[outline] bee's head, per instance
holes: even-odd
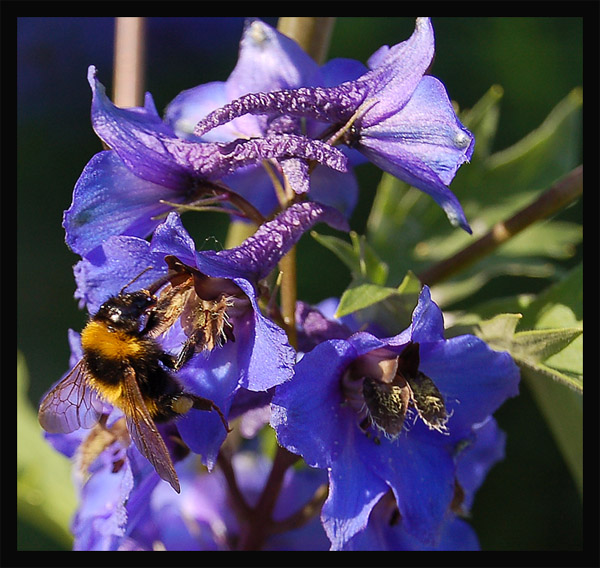
[[[126,330],[138,330],[140,317],[150,308],[156,304],[157,298],[145,290],[141,290],[132,293],[120,294],[109,299],[100,307],[93,319],[106,322],[110,326]]]

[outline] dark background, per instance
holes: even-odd
[[[72,267],[78,259],[65,245],[61,213],[70,206],[72,188],[89,158],[102,149],[89,120],[91,93],[86,79],[87,65],[94,64],[109,94],[112,86],[113,18],[19,18],[17,23],[18,217],[18,348],[24,353],[30,373],[32,402],[35,406],[46,389],[67,370],[68,360],[67,328],[81,329],[87,318],[73,300],[74,285]],[[444,82],[450,94],[464,109],[470,107],[495,83],[505,89],[495,150],[506,148],[538,126],[557,103],[583,81],[583,18],[433,18],[436,40],[436,59],[432,73]],[[561,550],[582,548],[582,508],[576,489],[550,434],[524,385],[521,396],[506,403],[496,415],[508,435],[507,459],[492,470],[479,493],[472,512],[472,520],[484,550]],[[150,91],[160,112],[180,91],[210,81],[226,79],[235,65],[243,18],[148,18],[146,90]],[[414,27],[414,18],[337,18],[329,57],[349,57],[364,61],[383,44],[392,45],[409,37]],[[299,253],[299,296],[310,303],[341,293],[350,280],[346,269],[333,255],[304,236]],[[351,223],[361,234],[380,173],[368,164],[360,168],[361,200]],[[192,216],[184,219],[198,246],[209,236],[224,242],[228,219],[205,214],[194,227]],[[46,549],[56,546],[24,524],[19,524],[19,549]],[[538,282],[523,281],[520,292],[537,291]],[[315,279],[314,266],[328,266],[327,276]],[[570,211],[571,221],[581,216],[581,206]],[[273,26],[277,18],[263,18]]]

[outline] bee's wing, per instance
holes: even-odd
[[[87,383],[87,377],[88,373],[85,359],[81,359],[69,373],[44,398],[39,408],[38,419],[41,426],[49,433],[68,433],[80,428],[90,428],[96,424],[103,410],[103,405],[92,388]]]
[[[137,382],[135,372],[131,366],[124,371],[122,393],[121,397],[122,409],[126,417],[129,432],[135,444],[141,453],[150,461],[161,478],[169,482],[176,492],[180,493],[180,484],[167,448],[145,404]]]

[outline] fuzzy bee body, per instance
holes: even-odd
[[[141,453],[152,463],[160,477],[168,481],[178,493],[180,486],[169,452],[155,424],[169,421],[194,408],[201,410],[217,410],[226,428],[226,421],[217,406],[211,400],[186,393],[169,370],[174,369],[176,359],[164,351],[152,334],[163,324],[163,315],[172,299],[167,296],[163,302],[146,290],[131,293],[122,293],[107,300],[87,324],[81,334],[83,357],[67,375],[46,395],[39,408],[39,422],[46,431],[67,433],[79,428],[92,428],[103,414],[103,401],[119,408],[125,416],[128,432]]]

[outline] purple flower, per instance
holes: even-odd
[[[458,449],[472,439],[475,426],[485,420],[508,398],[518,393],[519,372],[510,355],[493,351],[480,339],[469,335],[444,339],[442,314],[425,286],[422,291],[409,328],[395,337],[382,339],[365,332],[356,333],[345,339],[329,339],[306,353],[297,365],[294,379],[277,387],[273,400],[271,424],[277,433],[279,443],[292,452],[301,455],[310,466],[328,470],[330,486],[329,495],[323,507],[321,520],[334,549],[342,549],[349,540],[367,526],[370,512],[391,488],[406,532],[424,543],[435,545],[453,500]]]
[[[238,247],[221,251],[196,251],[195,244],[182,225],[178,216],[173,213],[155,231],[151,243],[135,237],[111,237],[102,245],[99,253],[78,263],[75,269],[78,286],[76,294],[93,314],[107,298],[118,293],[125,284],[146,270],[135,284],[141,288],[165,276],[168,268],[164,260],[170,258],[192,278],[190,302],[218,303],[224,327],[222,336],[209,338],[212,342],[207,349],[203,343],[197,351],[190,331],[180,317],[160,339],[164,350],[176,354],[188,345],[190,358],[176,375],[190,393],[212,400],[227,415],[235,395],[241,389],[262,392],[288,380],[292,376],[295,355],[283,330],[262,314],[258,304],[259,281],[270,273],[280,259],[308,229],[318,222],[326,222],[339,228],[346,228],[345,221],[339,212],[316,203],[304,202],[291,206],[274,219],[262,225],[257,232]],[[217,413],[192,410],[176,422],[183,439],[192,451],[202,454],[206,464],[212,467],[226,433]]]
[[[157,545],[166,550],[235,550],[244,529],[235,514],[225,477],[219,469],[210,474],[201,474],[192,456],[177,465],[182,485],[182,494],[178,495],[162,486],[157,486],[145,500],[148,504],[144,515],[138,517],[135,523],[127,527],[128,547],[140,550],[153,550]],[[319,487],[327,482],[326,476],[317,470],[304,469],[298,470],[291,469],[286,472],[273,515],[275,521],[282,521],[300,509]],[[232,464],[238,486],[245,501],[251,507],[255,505],[268,478],[271,462],[265,457],[247,451],[238,453],[233,457]],[[269,536],[262,550],[328,550],[328,540],[317,518],[298,528]]]
[[[98,153],[86,166],[75,187],[72,206],[65,213],[63,222],[67,243],[74,252],[86,256],[108,237],[114,235],[146,236],[156,227],[167,212],[173,209],[172,203],[188,203],[215,192],[226,198],[222,187],[215,183],[240,168],[257,164],[269,159],[298,157],[320,163],[340,171],[346,171],[346,156],[329,145],[294,134],[275,134],[257,139],[237,139],[226,142],[206,142],[185,140],[177,136],[171,126],[159,117],[150,94],[146,94],[144,107],[125,109],[115,107],[106,96],[104,87],[96,78],[96,70],[92,65],[88,72],[88,80],[92,89],[92,124],[97,134],[112,150]]]
[[[451,508],[441,526],[438,539],[434,545],[424,542],[407,532],[403,526],[402,519],[392,492],[388,491],[372,510],[367,528],[350,539],[343,550],[441,550],[445,551],[480,550],[476,533],[464,518],[469,512],[476,491],[493,465],[504,457],[505,436],[498,427],[494,419],[491,417],[482,423],[474,425],[471,440],[466,441],[464,449],[460,450],[456,456],[457,467],[454,493]]]
[[[379,167],[427,193],[443,208],[452,224],[457,225],[470,232],[462,207],[448,187],[460,165],[471,158],[474,147],[474,137],[462,125],[455,114],[444,87],[436,78],[425,76],[434,56],[434,34],[429,18],[417,18],[414,34],[406,41],[393,46],[380,48],[368,61],[370,70],[357,78],[331,87],[304,87],[267,93],[262,92],[245,95],[213,112],[198,123],[194,132],[199,137],[214,128],[246,114],[307,117],[333,125],[326,132],[331,142],[343,142],[362,153]]]
[[[333,60],[320,67],[293,41],[260,20],[247,20],[241,40],[238,61],[227,81],[206,83],[182,92],[168,105],[164,118],[181,138],[198,139],[192,135],[196,123],[211,112],[248,93],[261,93],[314,85],[324,86],[354,79],[364,72],[364,66],[358,62],[344,59]],[[353,171],[345,173],[318,166],[310,174],[310,195],[312,200],[336,207],[348,217],[356,204],[358,188]],[[272,121],[262,116],[244,115],[212,130],[201,138],[206,141],[227,142],[241,137],[256,138],[284,132],[298,134],[302,132],[299,118],[279,117]],[[259,165],[238,170],[223,180],[227,185],[250,201],[266,216],[270,215],[279,204],[271,176]],[[283,186],[282,170],[293,189],[301,194],[309,190],[307,162],[297,158],[278,160],[275,170]],[[313,121],[309,120],[304,128],[309,135],[317,130]],[[348,155],[357,154],[350,150]]]

